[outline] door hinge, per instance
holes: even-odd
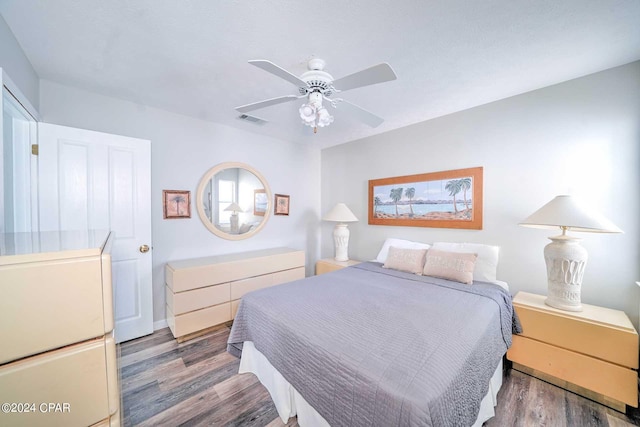
[[[38,154],[38,145],[36,144],[32,144],[31,146],[31,150],[32,154],[37,156]]]

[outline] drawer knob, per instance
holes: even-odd
[[[141,245],[139,249],[139,250],[141,253],[145,253],[149,251],[150,249],[151,248],[147,245]]]

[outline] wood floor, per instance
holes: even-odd
[[[284,425],[279,418],[268,393],[253,374],[237,374],[240,361],[226,352],[226,343],[229,333],[229,327],[223,327],[201,337],[179,344],[173,338],[168,328],[142,338],[124,343],[120,347],[121,357],[120,362],[123,403],[123,420],[125,426],[259,426],[280,427]],[[633,411],[625,415],[517,371],[507,370],[498,398],[495,417],[484,424],[488,427],[499,426],[606,426],[619,427],[640,424],[640,411]],[[285,426],[299,426],[293,417]]]

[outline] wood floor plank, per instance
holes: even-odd
[[[187,425],[299,427],[295,417],[284,423],[280,420],[268,393],[253,374],[238,374],[239,360],[225,351],[230,328],[226,327],[178,345],[167,328],[149,336],[122,344],[120,359],[123,403],[122,412],[124,425],[164,426]],[[606,426],[617,427],[640,426],[640,411],[633,409],[624,414],[520,372],[509,369],[505,372],[502,387],[498,394],[498,405],[495,409],[496,415],[485,423],[485,427],[518,426],[566,426],[571,427]]]
[[[215,389],[221,399],[224,400],[231,398],[236,393],[248,387],[256,386],[260,382],[254,374],[246,373],[234,375],[234,376],[214,386]]]
[[[290,418],[286,424],[282,422],[280,418],[278,417],[264,427],[298,427],[297,418],[295,417]]]
[[[212,406],[221,401],[213,387],[205,389],[201,392],[181,401],[176,404],[137,424],[138,426],[153,427],[160,426],[179,425],[184,423],[196,416],[202,413],[209,411]]]
[[[212,357],[205,359],[198,363],[189,366],[183,365],[184,369],[171,375],[165,376],[157,380],[159,388],[164,391],[176,388],[184,384],[191,382],[195,377],[207,374],[219,370],[227,364],[238,364],[238,359],[232,355],[226,352],[224,353],[220,353]]]
[[[174,388],[163,391],[155,384],[156,386],[152,393],[139,393],[136,389],[135,392],[137,399],[128,399],[129,395],[122,395],[125,402],[132,400],[129,407],[125,403],[125,411],[129,412],[129,421],[134,425],[143,421],[178,404],[178,403],[195,395],[236,374],[239,366],[239,361],[222,366],[219,370],[196,377],[190,382]]]
[[[161,381],[168,377],[172,377],[178,373],[184,371],[186,368],[181,358],[170,360],[163,364],[151,365],[145,370],[135,375],[127,375],[122,377],[121,382],[121,391],[124,395],[147,384],[155,382],[162,388]]]
[[[565,412],[565,400],[561,389],[541,381],[531,381],[529,389],[524,421],[525,425],[565,427],[567,423]]]
[[[169,329],[165,328],[152,334],[142,337],[138,339],[129,341],[121,344],[121,356],[126,356],[132,353],[135,353],[143,349],[163,343],[173,341],[173,337]]]
[[[193,426],[213,426],[243,425],[252,424],[259,419],[263,426],[268,423],[278,416],[270,396],[264,387],[248,387],[234,394],[232,399],[225,400],[219,405],[215,405],[207,412],[199,414],[188,421],[187,424]]]

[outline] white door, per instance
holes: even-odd
[[[39,208],[40,230],[108,229],[114,233],[115,239],[112,248],[112,273],[114,290],[115,332],[117,343],[153,333],[152,270],[152,258],[150,250],[145,252],[144,244],[151,249],[150,178],[150,141],[43,123],[38,123]]]

